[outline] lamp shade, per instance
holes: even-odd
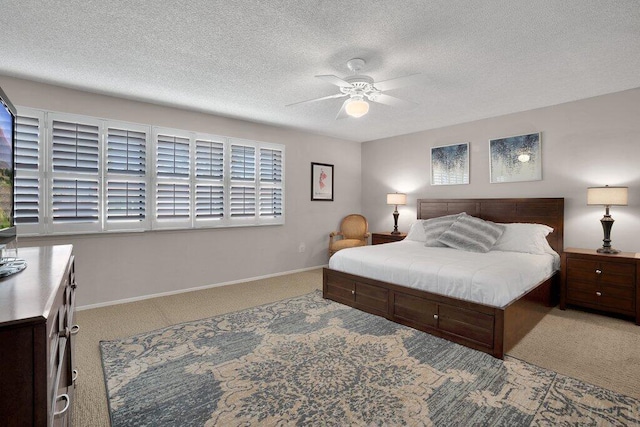
[[[354,98],[349,101],[345,107],[345,110],[348,115],[357,118],[361,117],[368,113],[369,109],[369,104],[363,99]]]
[[[387,204],[390,205],[405,205],[406,203],[406,194],[402,193],[391,193],[387,194]]]
[[[608,206],[615,205],[626,206],[628,203],[628,187],[613,187],[605,186],[603,187],[589,187],[587,194],[587,205],[601,205]]]

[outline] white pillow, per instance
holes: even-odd
[[[416,220],[411,226],[405,240],[409,240],[421,242],[426,242],[426,237],[423,224],[423,220]]]
[[[491,249],[491,251],[507,251],[528,253],[535,254],[542,254],[549,253],[550,248],[546,236],[552,232],[553,228],[543,224],[521,223],[511,223],[507,224],[502,224],[506,229]]]

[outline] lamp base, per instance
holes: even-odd
[[[398,230],[398,219],[399,213],[397,210],[397,205],[396,208],[394,212],[393,211],[394,223],[394,228],[392,232],[390,233],[393,235],[397,235],[401,233]]]
[[[601,222],[604,234],[603,245],[601,248],[597,249],[597,253],[610,254],[616,254],[620,252],[620,251],[612,248],[611,245],[611,238],[610,240],[611,229],[614,222],[613,218],[609,215],[609,206],[606,206],[606,211],[604,217],[600,220]]]
[[[610,248],[604,247],[602,247],[597,249],[597,253],[610,254],[617,254],[621,252],[620,250],[615,249],[608,247]]]

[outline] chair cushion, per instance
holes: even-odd
[[[336,241],[335,241],[331,247],[331,250],[335,251],[346,248],[353,247],[363,246],[365,245],[365,241],[356,239],[341,239]]]

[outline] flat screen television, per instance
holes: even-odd
[[[23,260],[12,257],[7,257],[4,248],[16,240],[16,232],[14,210],[14,183],[16,136],[16,122],[17,110],[8,98],[4,91],[0,87],[0,247],[3,251],[0,255],[0,278],[22,270],[26,265]]]

